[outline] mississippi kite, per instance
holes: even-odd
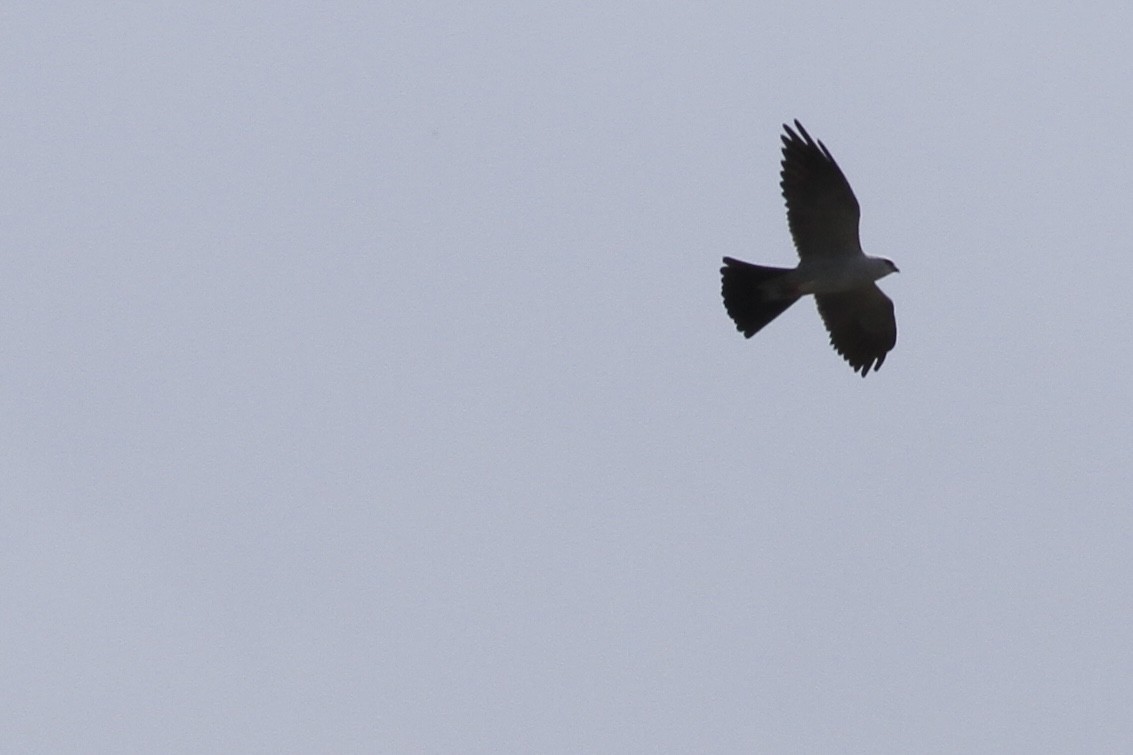
[[[723,258],[722,291],[726,311],[748,339],[804,295],[813,294],[834,348],[863,378],[871,369],[878,370],[897,340],[893,303],[874,282],[898,269],[891,260],[864,255],[858,233],[860,207],[847,180],[823,142],[814,140],[796,119],[793,128],[784,124],[780,185],[786,202],[788,223],[800,261],[795,269],[760,266],[727,257]]]

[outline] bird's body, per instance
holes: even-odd
[[[793,269],[761,266],[724,257],[722,293],[727,312],[746,337],[751,337],[803,295],[813,295],[834,347],[862,376],[879,368],[896,341],[896,326],[892,303],[874,282],[898,269],[890,260],[863,254],[858,235],[859,206],[846,179],[823,143],[814,141],[796,120],[797,132],[784,125],[781,185],[787,206],[788,222],[801,262]]]

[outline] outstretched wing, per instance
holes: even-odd
[[[830,335],[831,344],[856,372],[860,372],[863,377],[872,369],[876,371],[883,363],[887,354],[895,345],[897,334],[893,303],[874,283],[861,288],[839,293],[815,295],[819,312]]]
[[[796,119],[794,123],[796,131],[784,124],[781,170],[781,189],[786,202],[789,227],[800,259],[860,254],[859,225],[860,207],[848,182],[829,151],[821,141],[815,141]]]

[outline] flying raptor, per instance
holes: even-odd
[[[864,255],[859,238],[860,207],[848,182],[826,146],[810,136],[797,119],[793,128],[784,124],[780,185],[786,202],[788,224],[800,261],[796,268],[763,267],[724,256],[721,270],[724,307],[738,328],[749,339],[801,297],[812,293],[834,349],[862,376],[880,367],[897,340],[893,303],[874,282],[899,270],[891,260]]]

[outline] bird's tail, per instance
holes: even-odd
[[[791,271],[792,269],[760,266],[727,257],[723,257],[724,265],[721,269],[722,279],[722,294],[726,310],[740,331],[749,338],[769,323],[794,303],[800,297],[788,293],[773,285],[767,285]]]

